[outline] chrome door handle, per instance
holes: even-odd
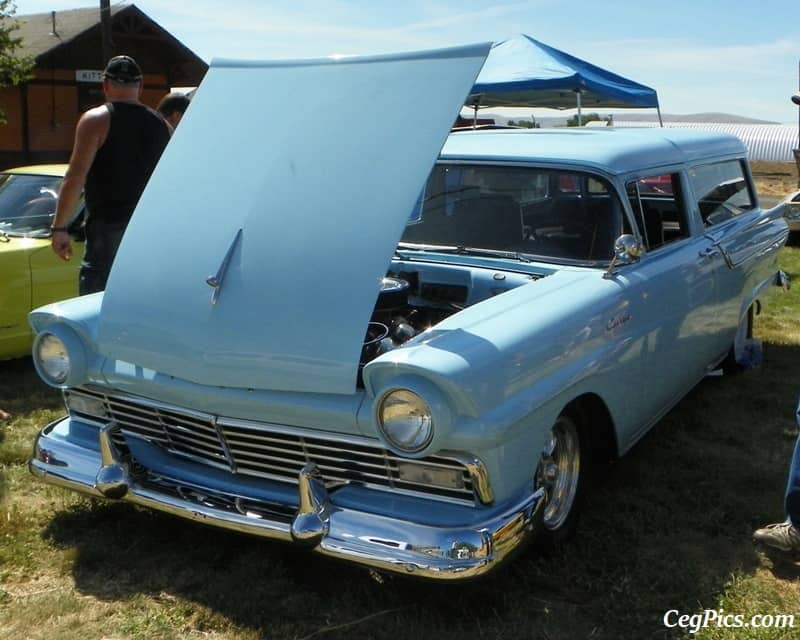
[[[717,246],[713,245],[702,250],[698,252],[699,257],[708,260],[715,258],[717,256],[722,255],[720,250]]]

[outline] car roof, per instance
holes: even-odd
[[[746,148],[739,138],[726,134],[694,130],[658,128],[609,128],[514,129],[479,131],[461,131],[450,134],[441,154],[442,159],[457,159],[507,161],[528,161],[572,165],[600,169],[615,175],[654,167],[706,160],[729,156],[746,156]]]
[[[62,177],[64,176],[68,166],[67,164],[43,164],[39,165],[32,165],[10,168],[3,171],[5,173],[39,175]]]

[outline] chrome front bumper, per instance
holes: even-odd
[[[464,527],[438,527],[339,506],[332,503],[314,464],[309,464],[299,473],[298,508],[290,519],[272,518],[244,510],[238,512],[218,506],[214,501],[190,499],[182,494],[166,493],[138,481],[119,458],[111,439],[112,425],[99,431],[99,452],[53,435],[53,430],[67,418],[50,424],[38,435],[29,468],[33,475],[49,483],[94,496],[123,500],[207,524],[267,538],[303,544],[321,554],[360,564],[381,571],[390,571],[439,580],[454,580],[472,578],[488,572],[535,534],[541,524],[545,501],[544,489],[527,494],[506,509],[486,521]]]

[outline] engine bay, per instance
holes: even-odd
[[[361,369],[376,357],[395,349],[454,314],[474,304],[540,278],[547,274],[518,273],[449,265],[425,265],[424,269],[390,269],[381,281],[376,303],[367,328],[360,357],[358,383],[361,387]]]

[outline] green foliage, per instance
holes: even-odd
[[[581,122],[579,125],[577,114],[568,120],[566,126],[573,127],[582,126],[591,121],[599,121],[612,122],[612,116],[601,116],[597,113],[581,114]]]
[[[534,120],[532,119],[530,120],[521,120],[515,121],[510,119],[507,124],[510,126],[515,126],[525,128],[539,128],[542,126]]]
[[[29,56],[20,56],[16,54],[23,45],[23,41],[16,33],[19,29],[19,23],[12,18],[16,12],[16,7],[11,0],[0,0],[0,88],[17,85],[31,78],[35,60]],[[5,114],[0,110],[0,123],[6,124]]]

